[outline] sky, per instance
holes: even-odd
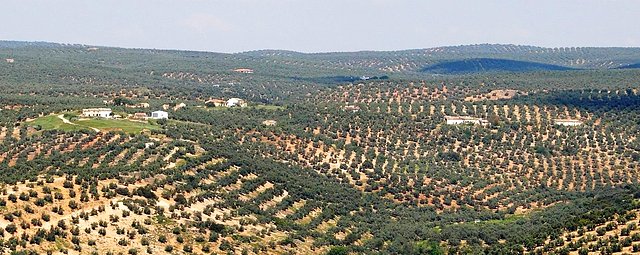
[[[0,40],[39,41],[134,48],[195,50],[227,53],[266,49],[278,49],[305,52],[323,52],[377,50],[397,50],[486,43],[530,45],[546,47],[599,46],[640,47],[640,0],[457,0],[441,1],[417,0],[159,0],[0,0],[3,11],[0,26]]]

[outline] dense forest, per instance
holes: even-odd
[[[545,48],[509,45],[476,45],[390,52],[325,53],[311,54],[283,51],[256,51],[232,54],[117,48],[46,43],[0,42],[0,203],[0,242],[3,252],[18,254],[522,254],[620,254],[640,251],[640,185],[640,70],[632,68],[640,62],[640,48]],[[79,115],[83,108],[108,107],[120,116],[166,110],[169,120],[83,120]],[[451,115],[486,120],[487,125],[446,123]],[[213,102],[237,97],[248,102],[245,107],[227,107]],[[117,125],[143,122],[142,131]],[[566,119],[581,122],[575,126],[557,124]]]

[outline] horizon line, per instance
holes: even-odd
[[[551,47],[539,46],[528,44],[500,43],[478,43],[451,45],[436,46],[420,48],[412,48],[388,50],[372,50],[372,49],[336,51],[317,51],[313,52],[309,51],[302,51],[286,49],[282,49],[266,48],[232,52],[212,51],[213,50],[191,49],[165,48],[150,48],[140,47],[122,46],[104,45],[80,43],[59,42],[36,40],[24,40],[0,39],[0,42],[29,43],[34,43],[55,44],[63,46],[76,46],[91,47],[114,48],[132,50],[147,50],[170,51],[195,52],[205,53],[228,54],[240,54],[263,51],[273,51],[288,52],[302,54],[324,54],[347,53],[381,52],[393,52],[410,51],[460,47],[471,46],[480,46],[485,45],[504,46],[531,47],[545,49],[591,48],[592,49],[608,48],[631,49],[640,49],[640,46],[567,46]]]

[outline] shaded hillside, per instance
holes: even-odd
[[[636,64],[632,64],[620,67],[617,69],[633,69],[640,68],[640,63],[634,63]]]
[[[562,66],[531,62],[502,59],[479,58],[477,59],[470,59],[444,62],[425,67],[421,71],[426,73],[449,74],[458,74],[482,72],[519,72],[542,71],[552,71],[571,70],[571,68]]]

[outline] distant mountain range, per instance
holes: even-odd
[[[230,54],[219,53],[164,50],[126,49],[75,44],[66,44],[38,42],[0,41],[1,56],[11,49],[26,49],[30,48],[49,49],[58,49],[57,54],[68,50],[96,47],[114,52],[125,51],[142,54],[151,53],[161,53],[165,56],[196,58],[201,57],[227,65],[244,65],[251,67],[254,63],[263,66],[266,62],[273,68],[280,70],[304,73],[310,69],[331,75],[348,76],[403,74],[417,75],[426,74],[439,74],[452,75],[491,72],[510,72],[553,71],[591,69],[619,69],[640,68],[640,48],[602,47],[583,47],[549,48],[516,45],[488,44],[468,45],[394,51],[368,51],[352,52],[308,53],[280,50],[261,50]]]

